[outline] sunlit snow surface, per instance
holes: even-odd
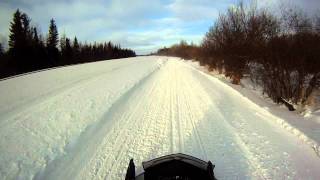
[[[219,80],[204,73],[177,58],[157,57],[141,57],[71,66],[22,76],[0,82],[0,179],[109,179],[114,180],[123,179],[129,160],[133,157],[139,171],[141,171],[141,162],[163,155],[180,152],[192,155],[205,160],[210,160],[216,165],[215,174],[220,179],[320,179],[320,159],[309,145],[277,124],[278,117],[261,108],[232,88]]]

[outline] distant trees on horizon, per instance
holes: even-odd
[[[54,19],[50,19],[49,29],[47,37],[46,39],[39,33],[36,27],[31,26],[31,21],[27,14],[21,12],[18,8],[13,15],[13,19],[10,25],[9,48],[6,52],[0,42],[0,78],[2,78],[28,72],[53,67],[67,65],[111,59],[130,57],[136,56],[135,52],[129,49],[122,49],[119,45],[115,45],[109,41],[110,42],[99,43],[95,42],[93,43],[80,43],[76,36],[72,40],[64,34],[59,38],[58,28]]]
[[[172,45],[172,46],[168,48],[166,47],[159,49],[155,54],[159,55],[172,56],[176,56],[180,57],[184,59],[193,59],[199,55],[200,47],[199,47],[194,44],[193,43],[189,44],[184,40],[181,40],[179,44]]]

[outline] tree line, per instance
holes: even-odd
[[[319,89],[320,83],[320,16],[312,18],[301,10],[284,6],[280,7],[281,11],[277,17],[265,9],[259,10],[254,6],[245,6],[242,2],[236,6],[228,9],[226,13],[221,13],[215,23],[206,34],[200,46],[180,44],[167,48],[161,49],[157,52],[163,55],[172,55],[197,60],[203,65],[207,65],[210,69],[214,69],[231,78],[233,84],[239,84],[241,79],[248,74],[253,82],[263,88],[263,93],[267,94],[275,103],[283,103],[304,104],[310,95],[315,89]],[[194,49],[193,52],[186,52],[190,55],[181,54],[181,52],[187,49]],[[292,105],[289,109],[293,110]]]
[[[172,45],[172,46],[168,48],[166,47],[160,49],[154,54],[168,56],[173,56],[180,57],[184,59],[194,59],[199,56],[198,55],[200,50],[200,47],[199,47],[194,44],[193,43],[189,44],[184,40],[181,40],[179,44]]]
[[[17,9],[13,16],[13,19],[10,25],[9,46],[9,50],[5,50],[0,42],[0,78],[4,78],[10,76],[37,70],[59,66],[90,62],[102,60],[130,57],[136,56],[135,52],[129,49],[124,49],[119,46],[121,45],[115,45],[109,41],[104,43],[82,43],[78,41],[77,37],[70,39],[63,34],[60,39],[57,26],[54,19],[50,19],[49,30],[46,38],[38,32],[37,28],[31,25],[31,20],[26,13],[24,13]]]

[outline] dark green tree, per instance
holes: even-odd
[[[13,18],[13,20],[10,25],[9,45],[9,49],[11,53],[12,54],[16,54],[21,49],[23,38],[23,32],[22,17],[21,13],[18,8],[18,10],[14,13]]]
[[[22,49],[22,53],[23,57],[19,59],[20,65],[20,70],[23,72],[27,72],[32,71],[37,69],[37,63],[36,59],[37,53],[35,50],[36,47],[35,46],[33,38],[33,28],[30,27],[30,24],[31,20],[26,13],[22,13],[21,15],[21,19],[23,28],[23,32]]]
[[[67,39],[65,33],[63,33],[61,37],[59,43],[60,41],[60,49],[61,55],[60,60],[62,64],[66,64],[67,63],[67,59],[66,54],[67,54],[66,45],[66,41]]]
[[[22,73],[27,71],[26,62],[29,54],[28,53],[28,48],[27,35],[30,21],[27,16],[26,14],[21,13],[19,9],[17,9],[13,16],[13,20],[11,23],[10,28],[9,43],[9,47],[10,65],[8,65],[12,67],[12,74]]]
[[[33,61],[33,66],[34,70],[45,68],[48,66],[48,60],[47,51],[45,47],[44,43],[41,37],[41,35],[39,36],[38,32],[36,27],[33,27],[32,30],[32,48],[33,56],[32,58],[34,62]]]
[[[59,56],[59,51],[57,47],[59,41],[58,38],[58,32],[57,27],[55,23],[54,19],[52,19],[50,20],[49,31],[47,41],[47,47],[48,55],[49,59],[48,66],[62,65],[62,62],[58,62]]]
[[[80,47],[77,39],[75,36],[73,43],[73,48],[75,51],[79,51],[80,49]]]
[[[69,38],[66,38],[65,49],[65,59],[67,64],[72,64],[73,62],[73,51],[70,40]]]
[[[31,29],[30,24],[31,20],[26,13],[22,13],[21,17],[23,28],[23,35],[25,42],[26,45],[29,46],[32,40],[32,27]]]
[[[73,61],[74,63],[78,63],[79,62],[80,54],[80,46],[78,41],[76,37],[75,36],[73,43],[73,48],[72,46],[73,50]]]
[[[58,32],[57,27],[55,23],[55,21],[56,20],[52,19],[51,18],[49,28],[49,32],[47,42],[47,47],[50,48],[57,48],[58,42],[59,42],[58,37]]]

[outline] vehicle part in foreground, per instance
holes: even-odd
[[[180,153],[176,153],[178,154],[173,154],[164,156],[144,162],[142,164],[144,171],[136,176],[135,166],[132,158],[129,163],[125,180],[156,180],[154,179],[161,180],[193,180],[197,179],[208,180],[216,180],[213,170],[215,166],[210,162],[211,161],[206,162],[195,157]]]

